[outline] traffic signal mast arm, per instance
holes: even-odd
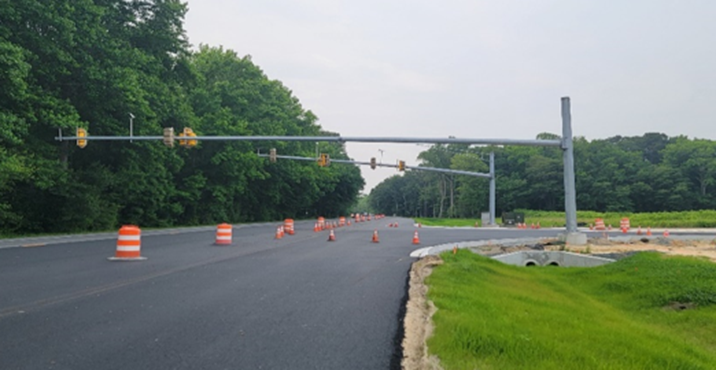
[[[405,169],[424,171],[463,175],[477,177],[490,178],[490,174],[458,170],[416,166],[411,166],[405,165]],[[335,163],[359,165],[371,166],[371,162],[367,162],[348,160],[334,159],[330,159],[330,163]],[[286,159],[304,161],[316,161],[316,158],[308,157],[291,156],[283,155],[277,155],[277,159]],[[375,164],[378,167],[398,168],[398,164]],[[259,157],[270,157],[266,154],[258,154]]]
[[[459,138],[419,138],[397,137],[351,137],[329,136],[302,137],[300,136],[195,136],[190,139],[201,141],[290,141],[313,142],[341,142],[386,143],[402,143],[455,144],[494,145],[544,146],[551,146],[562,147],[562,140],[531,140],[497,139]],[[127,141],[131,140],[142,141],[163,140],[163,136],[88,136],[85,140],[106,141]],[[83,139],[76,136],[58,136],[54,139],[59,141]]]

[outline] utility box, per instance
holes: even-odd
[[[524,213],[522,212],[504,212],[502,215],[502,221],[503,225],[508,226],[514,226],[518,224],[519,223],[524,223],[525,217]]]
[[[488,226],[492,226],[490,223],[490,213],[488,212],[482,212],[481,215],[481,224],[483,227]]]

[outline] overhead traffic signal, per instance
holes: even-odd
[[[404,171],[405,169],[405,162],[401,160],[401,161],[398,162],[398,170],[400,171]]]
[[[276,163],[277,159],[277,153],[275,148],[271,148],[270,150],[269,157],[271,163]]]
[[[76,133],[77,138],[78,136],[76,143],[79,148],[85,148],[87,145],[87,140],[78,138],[85,138],[88,136],[87,131],[83,128],[77,128]]]
[[[193,139],[181,139],[183,138],[189,138],[198,136],[193,132],[192,128],[185,127],[182,132],[178,134],[179,140],[179,144],[180,146],[189,147],[193,147],[197,145],[198,141],[199,140]]]
[[[324,153],[322,153],[318,159],[318,165],[322,167],[326,167],[330,165],[330,158],[328,154]]]
[[[376,159],[374,156],[370,161],[370,165],[371,169],[375,169],[377,165],[376,163]]]
[[[185,129],[184,127],[184,133],[186,137],[195,137],[197,136],[193,131],[191,128],[186,127]],[[189,147],[193,147],[197,145],[198,141],[194,139],[190,139],[192,140],[187,140],[187,146]]]
[[[174,128],[172,127],[166,127],[168,128],[164,128],[163,135],[163,141],[165,145],[169,147],[173,147],[174,145]]]

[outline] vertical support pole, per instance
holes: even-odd
[[[570,97],[563,97],[561,100],[562,132],[562,145],[564,165],[565,206],[566,222],[566,230],[568,234],[577,232],[576,209],[576,198],[575,181],[574,162],[571,117]]]
[[[133,135],[133,121],[134,115],[131,113],[129,113],[130,121],[129,129],[130,133],[130,143],[134,141],[132,139]]]
[[[489,196],[490,225],[493,226],[497,223],[495,221],[496,195],[496,182],[495,173],[494,156],[494,152],[490,152],[490,156],[489,171],[490,175]]]

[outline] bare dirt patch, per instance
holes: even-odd
[[[406,313],[404,321],[404,330],[405,334],[402,345],[403,349],[403,356],[401,367],[407,370],[441,370],[437,357],[429,356],[426,342],[432,333],[433,326],[430,318],[435,313],[436,309],[432,302],[427,300],[427,287],[424,283],[425,278],[431,274],[433,267],[443,263],[439,256],[428,256],[413,263],[410,272],[410,281],[409,296],[406,306]]]
[[[616,253],[614,254],[644,251],[656,251],[661,252],[667,255],[675,255],[699,257],[706,258],[716,263],[716,246],[713,241],[707,240],[685,240],[661,238],[648,240],[635,240],[631,242],[614,242],[602,239],[590,240],[590,243],[584,246],[548,246],[544,248],[547,250],[566,250],[579,253],[604,254]]]

